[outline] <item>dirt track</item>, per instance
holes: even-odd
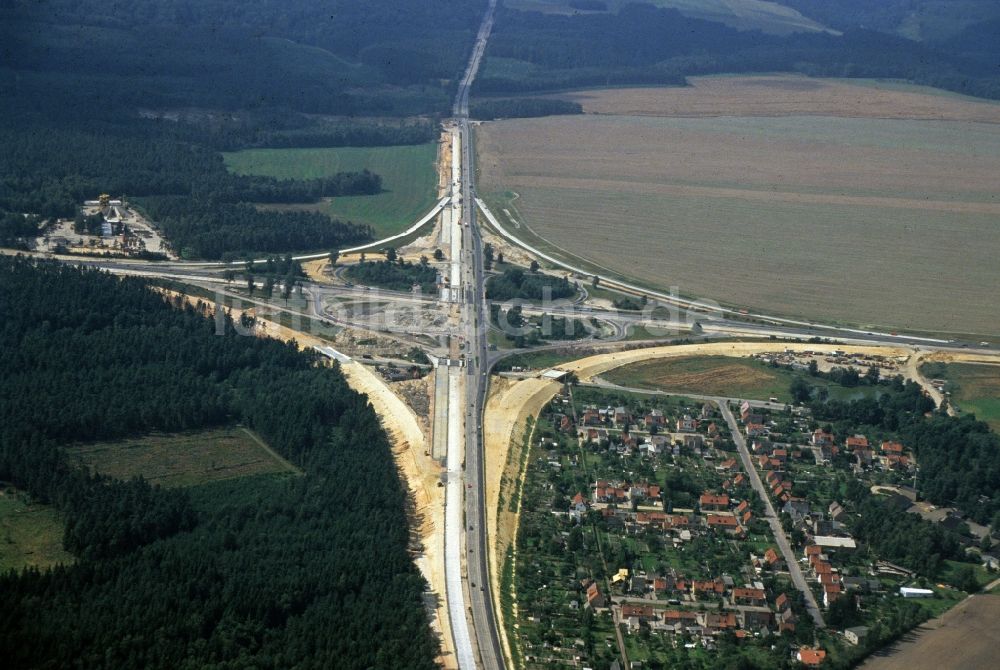
[[[581,381],[588,381],[593,377],[626,364],[645,360],[702,355],[715,355],[745,357],[753,354],[788,349],[795,351],[819,350],[837,348],[849,353],[870,354],[878,354],[886,356],[908,356],[914,353],[912,349],[897,347],[828,345],[801,343],[747,342],[726,342],[688,345],[666,346],[596,355],[558,366],[559,368],[576,372]]]

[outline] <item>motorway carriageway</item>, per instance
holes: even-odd
[[[462,367],[452,365],[448,370],[448,404],[449,408],[447,421],[448,439],[447,472],[445,515],[445,568],[448,609],[455,649],[459,667],[463,669],[475,667],[475,658],[467,616],[462,575],[464,522],[463,506],[464,490],[463,462],[464,456],[463,404],[461,399]]]

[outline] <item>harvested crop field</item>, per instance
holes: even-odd
[[[665,290],[676,285],[681,294],[774,313],[803,316],[846,323],[948,333],[1000,333],[1000,263],[1000,105],[968,102],[951,96],[832,83],[864,95],[916,95],[928,105],[958,106],[938,112],[941,119],[857,118],[845,102],[839,112],[820,100],[813,116],[799,100],[789,116],[726,116],[744,103],[708,93],[696,118],[641,115],[590,115],[513,120],[483,124],[477,132],[482,192],[504,221],[503,209],[551,246],[613,272]],[[977,115],[956,110],[963,105],[977,105],[986,110]],[[788,79],[787,86],[809,86],[812,80]],[[577,94],[601,96],[619,92],[602,91]],[[885,111],[871,103],[875,117]],[[680,106],[663,112],[682,114]]]
[[[649,4],[660,7],[676,9],[685,16],[720,22],[741,30],[760,30],[766,33],[785,34],[796,32],[813,32],[825,30],[824,26],[804,16],[790,7],[767,0],[649,0]],[[571,15],[581,13],[571,0],[505,0],[505,7],[518,10]],[[603,3],[607,11],[617,11],[634,0],[608,0]]]
[[[764,75],[740,77],[718,76],[690,78],[690,87],[585,90],[550,96],[580,102],[585,113],[673,117],[766,116],[806,115],[867,118],[942,120],[1000,123],[1000,103],[962,96],[931,88],[866,80],[818,79],[792,75]]]
[[[974,670],[996,666],[996,652],[1000,639],[1000,630],[995,624],[1000,614],[1000,595],[976,595],[964,601],[940,617],[921,626],[890,647],[877,652],[860,667],[866,670],[937,670],[943,668],[954,670]]]

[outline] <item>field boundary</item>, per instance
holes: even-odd
[[[305,474],[303,470],[283,457],[275,451],[255,433],[249,429],[243,426],[239,426],[240,430],[244,433],[270,455],[273,459],[284,467],[292,471],[296,474],[300,476]]]

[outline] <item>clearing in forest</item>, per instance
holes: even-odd
[[[220,429],[174,434],[157,434],[135,439],[84,445],[70,448],[70,453],[84,465],[102,474],[125,480],[140,476],[152,483],[171,487],[192,486],[213,481],[260,474],[298,472],[297,468],[279,456],[254,434],[243,428],[229,427]]]
[[[70,564],[76,559],[64,549],[62,543],[64,528],[60,515],[52,506],[33,502],[27,494],[7,485],[0,489],[0,574],[12,569],[17,570],[31,566],[43,569],[59,564]]]

